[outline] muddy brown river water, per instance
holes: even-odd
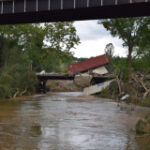
[[[0,150],[138,150],[135,138],[134,125],[138,119],[147,113],[150,112],[149,109],[137,107],[135,111],[131,111],[130,106],[123,104],[118,108],[117,103],[111,101],[90,96],[91,97],[86,97],[82,96],[82,93],[72,92],[74,93],[52,93],[48,95],[35,95],[36,100],[32,101],[30,99],[26,101],[0,101]]]

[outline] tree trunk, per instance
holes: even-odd
[[[128,82],[131,78],[132,68],[132,53],[133,47],[131,46],[129,46],[128,53]]]

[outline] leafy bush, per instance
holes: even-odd
[[[11,89],[8,84],[4,85],[0,85],[0,98],[8,98],[12,97],[12,93]]]
[[[34,72],[29,72],[27,68],[22,67],[22,65],[20,64],[16,64],[11,66],[13,67],[9,67],[11,68],[5,66],[2,71],[0,75],[0,98],[6,98],[13,97],[16,93],[17,95],[15,96],[18,96],[24,94],[29,94],[34,92],[37,84],[37,78]]]
[[[147,97],[143,99],[136,99],[138,100],[138,104],[142,106],[150,107],[150,97]]]
[[[116,81],[112,81],[114,82],[111,82],[109,86],[101,91],[100,96],[99,94],[100,97],[109,98],[113,98],[113,99],[118,97],[119,92],[118,85]]]
[[[137,123],[135,129],[136,127],[136,133],[139,134],[145,134],[146,133],[146,129],[147,123],[144,121],[143,120],[139,120]]]

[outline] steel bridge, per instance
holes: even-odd
[[[149,16],[150,14],[150,0],[0,0],[0,24],[7,24],[28,23],[44,22],[63,21],[84,20],[88,19],[92,19],[111,18],[124,17]]]

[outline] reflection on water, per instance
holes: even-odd
[[[37,98],[37,101],[12,102],[4,101],[0,102],[0,150],[128,150],[136,150],[135,136],[133,131],[133,127],[137,119],[142,115],[148,112],[148,110],[140,108],[133,112],[129,112],[128,106],[125,106],[126,110],[125,108],[122,112],[116,103],[105,100],[101,100],[97,98],[91,97],[85,97],[81,96],[81,93],[53,93],[50,95],[41,96],[43,97],[33,96]]]

